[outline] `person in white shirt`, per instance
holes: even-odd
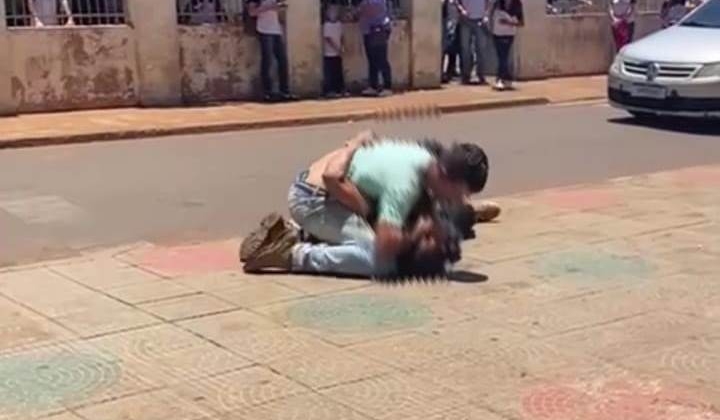
[[[58,11],[58,4],[57,0],[27,0],[27,8],[33,20],[33,26],[39,27],[56,25],[60,25],[60,17]],[[68,0],[61,0],[60,3],[67,18],[66,25],[74,25],[73,17]]]
[[[326,19],[323,25],[323,44],[324,66],[324,92],[326,96],[332,97],[341,95],[345,95],[345,91],[344,70],[342,57],[343,49],[343,25],[339,18],[339,9],[337,5],[328,5],[325,14]]]
[[[524,26],[524,20],[523,5],[521,0],[494,0],[491,10],[493,38],[498,61],[497,79],[495,89],[502,91],[511,88],[513,77],[510,65],[512,46],[519,27]]]
[[[636,6],[637,0],[610,0],[609,13],[616,41],[616,47],[618,51],[626,44],[633,41],[634,36],[635,26]],[[618,36],[618,31],[625,31],[626,29],[627,33],[623,38]]]
[[[487,84],[484,75],[483,47],[487,32],[488,17],[489,11],[489,4],[488,0],[457,0],[457,7],[460,13],[460,31],[461,53],[462,79],[462,84],[471,84],[471,75],[474,62],[479,84]]]
[[[289,92],[289,71],[284,31],[279,18],[279,12],[288,6],[283,0],[248,0],[249,14],[257,19],[256,26],[261,48],[261,75],[264,98],[267,101],[296,99]],[[273,91],[273,81],[270,72],[272,65],[273,57],[277,65],[279,92],[277,96]]]

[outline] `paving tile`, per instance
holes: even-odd
[[[72,412],[67,411],[67,412],[62,413],[48,417],[44,420],[85,420]]]
[[[89,341],[95,346],[113,355],[137,372],[142,372],[143,378],[157,386],[175,384],[192,379],[221,373],[251,365],[249,361],[177,327],[167,324],[98,338]]]
[[[156,280],[118,288],[114,288],[106,291],[107,294],[125,302],[133,305],[184,296],[199,293],[173,281],[167,280]]]
[[[201,318],[178,323],[183,327],[215,342],[243,357],[257,363],[268,363],[279,359],[303,356],[332,346],[329,343],[299,330],[285,328],[263,317],[243,310],[233,312]]]
[[[210,292],[209,293],[234,305],[247,308],[253,308],[277,302],[290,300],[304,296],[304,294],[290,288],[270,282],[265,283],[258,283]]]
[[[428,416],[423,415],[423,416],[414,417],[407,420],[512,420],[483,408],[471,405],[467,405],[449,411]]]
[[[0,354],[10,352],[41,345],[45,345],[60,341],[67,340],[73,337],[72,333],[53,322],[4,298],[0,297]]]
[[[449,344],[429,335],[420,334],[412,332],[349,346],[348,349],[359,356],[366,357],[380,363],[405,371],[419,370],[428,365],[442,365],[464,354],[468,349],[460,343]]]
[[[506,326],[520,332],[539,337],[549,336],[611,322],[639,315],[647,312],[653,308],[640,298],[631,290],[618,289],[612,291],[536,305],[531,304],[495,311],[485,315],[496,323],[502,322]]]
[[[222,271],[197,275],[192,275],[173,279],[173,281],[194,290],[204,292],[209,292],[225,290],[250,285],[259,284],[264,282],[264,277],[260,278],[247,275],[237,270],[231,271]]]
[[[281,275],[283,276],[271,276],[272,281],[307,295],[317,295],[341,291],[361,289],[371,285],[370,281],[353,279],[328,278],[324,277],[295,275],[291,276]]]
[[[107,290],[120,287],[138,284],[145,284],[159,279],[162,277],[137,268],[127,263],[109,257],[105,258],[92,259],[89,261],[82,261],[75,263],[59,265],[52,265],[52,270],[97,290]]]
[[[562,346],[575,352],[589,354],[613,362],[619,362],[631,356],[638,354],[643,354],[664,348],[675,346],[693,338],[701,336],[718,326],[696,318],[666,311],[654,311],[639,316],[574,332],[553,337],[548,341],[558,347]]]
[[[182,399],[176,394],[168,390],[160,390],[127,397],[88,407],[77,410],[78,414],[88,419],[99,420],[166,420],[170,419],[185,420],[196,420],[203,419],[211,415],[211,411],[196,404],[191,401]]]
[[[0,292],[7,297],[49,317],[54,317],[69,313],[81,311],[84,307],[99,299],[104,299],[105,297],[73,282],[45,268],[38,268],[30,270],[7,273],[0,277]]]
[[[237,306],[226,301],[203,293],[204,294],[197,294],[151,303],[139,305],[142,309],[159,317],[167,321],[172,321],[191,318],[211,314],[232,310],[237,308]]]
[[[0,356],[0,413],[24,414],[24,418],[57,412],[61,412],[65,409],[99,402],[145,391],[151,388],[150,384],[135,374],[113,355],[86,343],[64,343]]]
[[[393,369],[385,365],[373,361],[358,354],[342,349],[330,347],[314,348],[309,352],[286,358],[278,359],[268,363],[270,368],[295,381],[314,389],[320,389],[369,378],[391,372]]]
[[[713,340],[688,340],[684,343],[671,347],[667,347],[646,353],[639,352],[618,362],[629,369],[650,373],[667,378],[674,381],[704,388],[713,388],[720,391],[720,337]]]
[[[581,419],[604,420],[628,419],[639,420],[714,419],[720,418],[720,413],[713,407],[717,400],[717,394],[702,389],[684,386],[660,378],[619,369],[608,369],[604,367],[597,367],[588,371],[567,370],[550,377],[531,381],[523,386],[486,399],[482,404],[489,406],[493,411],[509,418],[569,420]]]
[[[451,347],[465,359],[481,365],[505,364],[524,375],[540,375],[546,372],[574,366],[587,365],[592,365],[598,362],[596,358],[585,356],[580,353],[572,351],[563,345],[557,345],[524,335],[503,327],[489,325],[482,319],[469,322],[451,325],[433,331],[432,337],[436,343],[447,347]],[[429,365],[442,366],[442,364],[432,363]]]
[[[405,374],[393,374],[331,388],[321,391],[323,395],[352,408],[376,420],[403,419],[421,416],[429,416],[445,412],[464,405],[468,402],[451,391],[430,380]]]
[[[255,407],[294,396],[308,394],[310,390],[264,367],[254,366],[225,374],[189,382],[178,385],[172,388],[184,399],[190,400],[219,414],[247,411]]]
[[[79,336],[85,338],[153,325],[160,323],[158,319],[138,309],[103,296],[98,296],[80,310],[55,318],[56,322],[75,333]]]
[[[338,293],[257,308],[255,310],[267,316],[274,321],[319,337],[326,341],[342,346],[373,340],[407,331],[430,328],[435,325],[456,322],[470,318],[468,314],[453,309],[443,303],[441,299],[442,293],[448,289],[444,286],[410,286],[404,287],[375,286],[357,291]]]
[[[255,419],[278,420],[299,420],[303,419],[314,420],[371,420],[370,418],[356,411],[349,407],[336,403],[329,399],[316,394],[303,394],[301,395],[282,399],[254,408],[229,415],[225,420],[240,420],[244,419],[251,420]]]

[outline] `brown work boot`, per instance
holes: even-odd
[[[259,227],[248,235],[242,242],[239,253],[240,261],[244,263],[264,245],[280,235],[284,232],[286,224],[282,216],[277,213],[271,213],[263,218]]]
[[[475,216],[476,223],[486,223],[495,220],[501,213],[501,208],[497,203],[489,201],[483,201],[472,204]]]
[[[291,271],[292,265],[292,250],[295,245],[299,243],[299,237],[297,231],[288,227],[283,224],[283,232],[277,236],[266,242],[253,253],[247,260],[243,268],[246,273],[256,273],[268,270],[278,270],[287,272]]]

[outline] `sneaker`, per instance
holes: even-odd
[[[245,262],[251,257],[265,244],[275,239],[284,231],[286,224],[282,216],[277,213],[271,213],[263,218],[259,227],[248,235],[242,242],[239,253],[240,262]]]
[[[494,86],[494,89],[500,91],[504,91],[506,88],[505,83],[501,79],[497,80]]]
[[[285,228],[279,236],[261,246],[246,262],[243,268],[246,273],[258,273],[267,270],[278,270],[288,272],[292,270],[292,251],[295,245],[299,243],[298,232],[288,228],[283,225]]]
[[[362,91],[362,95],[365,96],[378,96],[378,91],[375,89],[368,87]]]
[[[473,207],[475,218],[476,223],[486,223],[495,220],[501,213],[501,207],[497,203],[489,201],[482,201],[477,203],[473,203]]]
[[[382,98],[392,96],[392,94],[393,94],[391,90],[385,89],[386,90],[379,91],[377,95],[377,96]]]

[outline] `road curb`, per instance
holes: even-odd
[[[0,149],[9,149],[28,148],[44,146],[125,140],[144,138],[152,138],[175,135],[182,135],[216,133],[239,131],[307,126],[323,124],[352,122],[372,120],[378,116],[378,111],[363,110],[355,112],[305,117],[282,118],[271,120],[233,122],[225,122],[217,124],[201,124],[193,126],[158,128],[145,128],[141,129],[77,134],[41,136],[10,140],[0,140]],[[505,100],[466,102],[441,105],[437,107],[441,112],[447,114],[527,106],[546,105],[552,102],[546,97],[526,97]]]

